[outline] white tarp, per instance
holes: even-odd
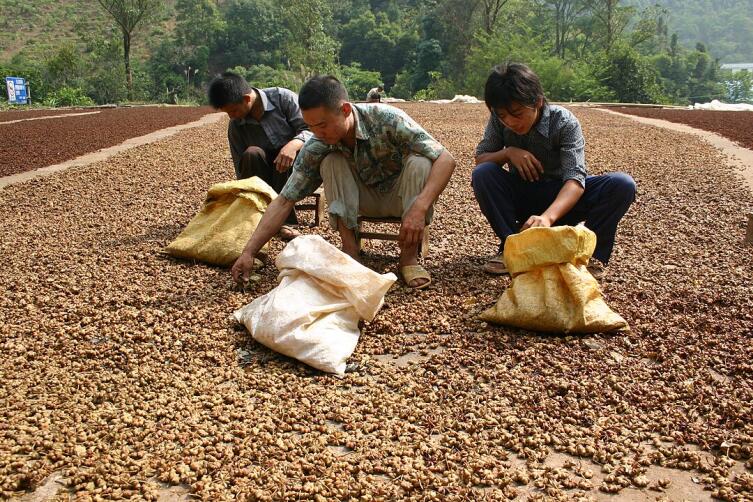
[[[477,104],[482,102],[473,96],[465,95],[456,95],[450,100],[447,99],[433,100],[429,102],[437,104],[460,103],[464,103]]]
[[[709,103],[696,103],[690,108],[695,109],[705,110],[724,111],[753,111],[753,105],[741,103],[737,104],[722,103],[718,100],[713,100]]]
[[[385,295],[397,278],[393,273],[379,274],[362,265],[317,235],[307,235],[294,238],[277,257],[276,265],[279,270],[279,286],[232,314],[236,320],[245,325],[255,340],[276,351],[326,372],[344,374],[347,359],[355,349],[360,334],[358,323],[360,319],[372,320],[383,304]]]

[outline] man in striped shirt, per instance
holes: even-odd
[[[569,110],[547,102],[537,75],[523,64],[511,63],[496,67],[487,80],[484,97],[491,114],[482,139],[476,150],[476,167],[472,174],[472,186],[482,212],[501,241],[497,255],[485,264],[484,269],[493,274],[508,273],[503,260],[504,241],[510,235],[531,227],[549,227],[555,225],[574,225],[582,221],[597,235],[597,244],[589,268],[597,277],[608,262],[613,248],[618,223],[635,199],[636,185],[632,177],[624,173],[611,173],[599,176],[589,176],[586,171],[585,142],[579,122]]]

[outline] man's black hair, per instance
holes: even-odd
[[[227,105],[243,102],[243,96],[252,92],[253,90],[248,82],[242,76],[232,72],[225,72],[213,79],[210,83],[208,89],[208,98],[210,105],[216,109],[219,109]]]
[[[334,76],[328,75],[326,76],[314,76],[305,82],[299,93],[298,101],[301,110],[307,110],[323,106],[331,110],[337,110],[342,102],[348,101],[348,94],[344,85]]]
[[[532,70],[522,63],[505,63],[496,66],[486,81],[484,93],[484,100],[488,108],[493,109],[503,108],[509,111],[512,104],[516,102],[524,106],[534,106],[539,98],[546,100],[539,78]]]

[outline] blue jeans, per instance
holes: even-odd
[[[499,252],[503,251],[505,241],[508,236],[518,232],[521,225],[532,215],[541,215],[553,202],[564,184],[561,180],[541,180],[533,182],[524,181],[513,167],[509,172],[493,162],[486,162],[478,165],[472,173],[472,186],[481,210],[501,241]],[[636,185],[632,177],[627,174],[619,172],[596,176],[588,176],[586,180],[585,191],[572,210],[554,224],[557,225],[575,225],[581,221],[597,235],[597,243],[593,256],[605,264],[608,263],[613,247],[618,223],[635,199]]]

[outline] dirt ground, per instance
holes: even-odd
[[[661,119],[673,122],[685,124],[697,128],[717,133],[736,142],[745,148],[753,149],[753,112],[738,112],[703,110],[687,110],[652,108],[620,107],[612,107],[613,110],[638,116]]]
[[[232,177],[223,121],[119,154],[108,160],[0,190],[0,252],[5,270],[0,276],[0,416],[0,493],[25,500],[135,497],[154,500],[223,499],[296,500],[711,500],[753,499],[753,294],[753,247],[744,245],[745,211],[753,201],[719,153],[691,135],[646,126],[598,110],[576,109],[586,135],[590,172],[625,170],[637,180],[639,196],[621,225],[614,254],[602,286],[606,299],[633,327],[626,335],[545,336],[483,323],[476,318],[509,285],[509,279],[486,276],[479,268],[497,247],[471,192],[472,152],[487,118],[483,105],[404,104],[404,108],[442,142],[458,160],[457,171],[437,205],[427,266],[436,281],[428,290],[415,292],[397,283],[376,319],[366,325],[353,358],[357,369],[341,379],[319,373],[257,345],[228,315],[276,285],[276,270],[267,265],[255,292],[232,291],[228,270],[170,259],[160,252],[198,211],[209,185]],[[395,271],[396,245],[369,241],[365,263],[379,271]],[[312,230],[336,245],[340,240],[324,225]],[[283,245],[273,240],[273,254]]]
[[[64,117],[46,120],[32,120],[7,124],[0,124],[0,137],[4,138],[0,145],[0,177],[27,171],[72,159],[80,155],[118,144],[127,139],[143,135],[164,128],[193,121],[213,111],[210,107],[135,107],[130,108],[102,109],[99,113],[88,115]],[[0,112],[0,122],[48,115],[34,111],[16,112]],[[67,109],[65,113],[77,113]]]

